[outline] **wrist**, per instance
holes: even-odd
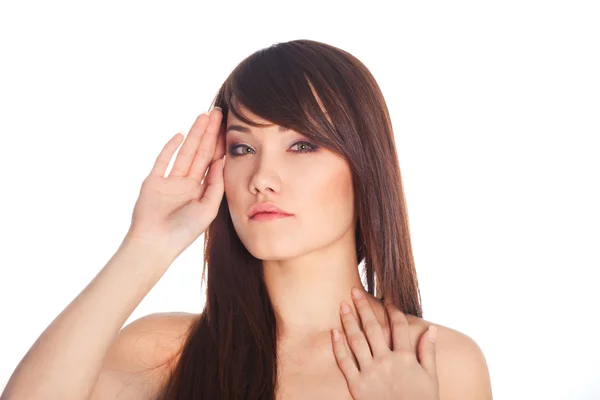
[[[117,252],[126,254],[131,257],[140,259],[145,268],[162,269],[166,270],[175,259],[166,251],[166,247],[161,245],[158,243],[127,235],[122,242]]]

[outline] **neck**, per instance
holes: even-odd
[[[276,313],[281,340],[303,340],[330,334],[331,329],[343,330],[340,314],[340,303],[344,299],[357,314],[351,296],[351,287],[356,286],[362,288],[354,247],[339,241],[329,246],[298,257],[284,260],[263,260],[264,278],[271,302]]]

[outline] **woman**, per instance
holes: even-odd
[[[79,377],[80,386],[47,372],[44,390],[24,384],[35,363],[30,360],[49,356],[49,349],[34,345],[9,382],[6,393],[48,393],[96,399],[124,393],[156,399],[421,399],[492,399],[485,359],[476,343],[460,332],[439,325],[436,338],[430,322],[423,320],[401,179],[390,119],[382,93],[368,69],[347,51],[308,39],[276,44],[251,55],[236,67],[218,91],[211,115],[202,114],[191,129],[168,176],[164,177],[168,164],[183,139],[178,133],[165,145],[143,186],[134,210],[131,227],[119,251],[94,281],[38,339],[61,336],[60,343],[76,337],[73,321],[93,317],[83,313],[84,304],[106,304],[111,284],[120,285],[125,297],[99,312],[89,333],[96,342],[78,350],[80,359],[98,361]],[[138,320],[115,333],[179,254],[205,232],[205,264],[208,268],[206,304],[201,314],[155,314]],[[140,253],[152,255],[150,265],[135,269],[124,264],[141,264]],[[65,354],[61,360],[55,351],[51,365],[58,368],[70,365]],[[367,284],[366,291],[361,283],[360,264]],[[363,295],[357,300],[351,296],[352,288]],[[341,334],[341,341],[334,340],[334,331]],[[343,312],[343,304],[350,306],[349,314]]]

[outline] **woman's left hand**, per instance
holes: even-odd
[[[418,360],[412,349],[408,322],[403,312],[387,301],[384,303],[390,319],[393,350],[388,347],[383,330],[365,294],[364,289],[357,289],[361,296],[357,299],[353,296],[354,302],[360,317],[366,337],[352,312],[346,313],[341,309],[341,315],[346,335],[339,333],[340,340],[335,340],[335,332],[333,332],[333,346],[337,362],[347,381],[350,393],[355,400],[439,400],[439,385],[436,367],[435,344],[428,339],[431,332],[428,331],[421,336],[418,348]],[[357,366],[344,344],[346,340],[359,365]]]

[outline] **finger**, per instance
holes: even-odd
[[[410,333],[409,324],[405,314],[401,311],[391,302],[386,302],[385,306],[389,317],[392,334],[393,351],[405,351],[412,354],[412,343],[410,337]]]
[[[169,176],[180,177],[188,175],[189,170],[195,156],[198,147],[209,120],[207,113],[202,113],[197,117],[188,134],[187,135],[186,139],[179,152],[169,175]]]
[[[208,226],[215,218],[217,216],[224,192],[224,186],[222,174],[223,159],[213,162],[210,167],[205,182],[205,188],[197,202],[192,202],[189,206],[191,209],[191,216],[199,225]]]
[[[194,179],[200,184],[206,173],[208,165],[214,160],[216,147],[221,128],[222,112],[220,108],[214,108],[210,114],[210,120],[203,135],[195,156],[193,163],[188,174],[189,177]]]
[[[223,164],[222,169],[224,173],[224,170],[226,157],[225,156],[226,151],[225,147],[226,145],[225,136],[225,132],[226,126],[222,124],[219,130],[219,134],[212,162],[213,163],[221,158],[223,160]],[[203,196],[206,189],[206,178],[204,178],[200,187],[200,192],[199,199]]]
[[[198,200],[201,204],[210,205],[220,204],[224,190],[223,172],[224,160],[220,159],[213,162],[205,179],[202,197]]]
[[[157,176],[163,178],[165,177],[165,174],[171,159],[173,155],[179,146],[181,142],[184,137],[181,133],[178,133],[170,139],[163,147],[163,148],[159,154],[151,171],[149,175]]]
[[[386,341],[381,325],[376,316],[370,303],[365,294],[364,288],[353,287],[352,292],[353,301],[358,311],[362,324],[362,328],[365,333],[373,355],[372,357],[379,357],[391,351]]]
[[[215,151],[213,158],[213,162],[220,159],[223,159],[223,169],[225,162],[226,144],[225,135],[226,129],[226,125],[222,124],[219,129],[219,134]],[[199,189],[199,194],[198,198],[202,198],[207,186],[206,179],[204,179]]]
[[[438,381],[436,361],[435,336],[437,329],[434,325],[430,325],[428,330],[423,334],[420,339],[418,352],[419,356],[419,362],[423,367],[436,382]],[[433,336],[433,342],[430,340],[432,334]]]
[[[354,362],[344,343],[345,341],[344,334],[334,329],[332,332],[333,345],[333,349],[335,357],[339,367],[348,381],[357,378],[360,372],[358,368]]]
[[[369,345],[359,325],[357,320],[349,306],[344,300],[343,300],[340,307],[341,317],[347,340],[350,348],[356,358],[361,370],[371,364],[373,359]]]
[[[224,121],[225,116],[224,114],[220,123],[217,142],[214,155],[213,160],[221,159],[226,153],[226,142],[225,138],[226,128],[226,121]]]

